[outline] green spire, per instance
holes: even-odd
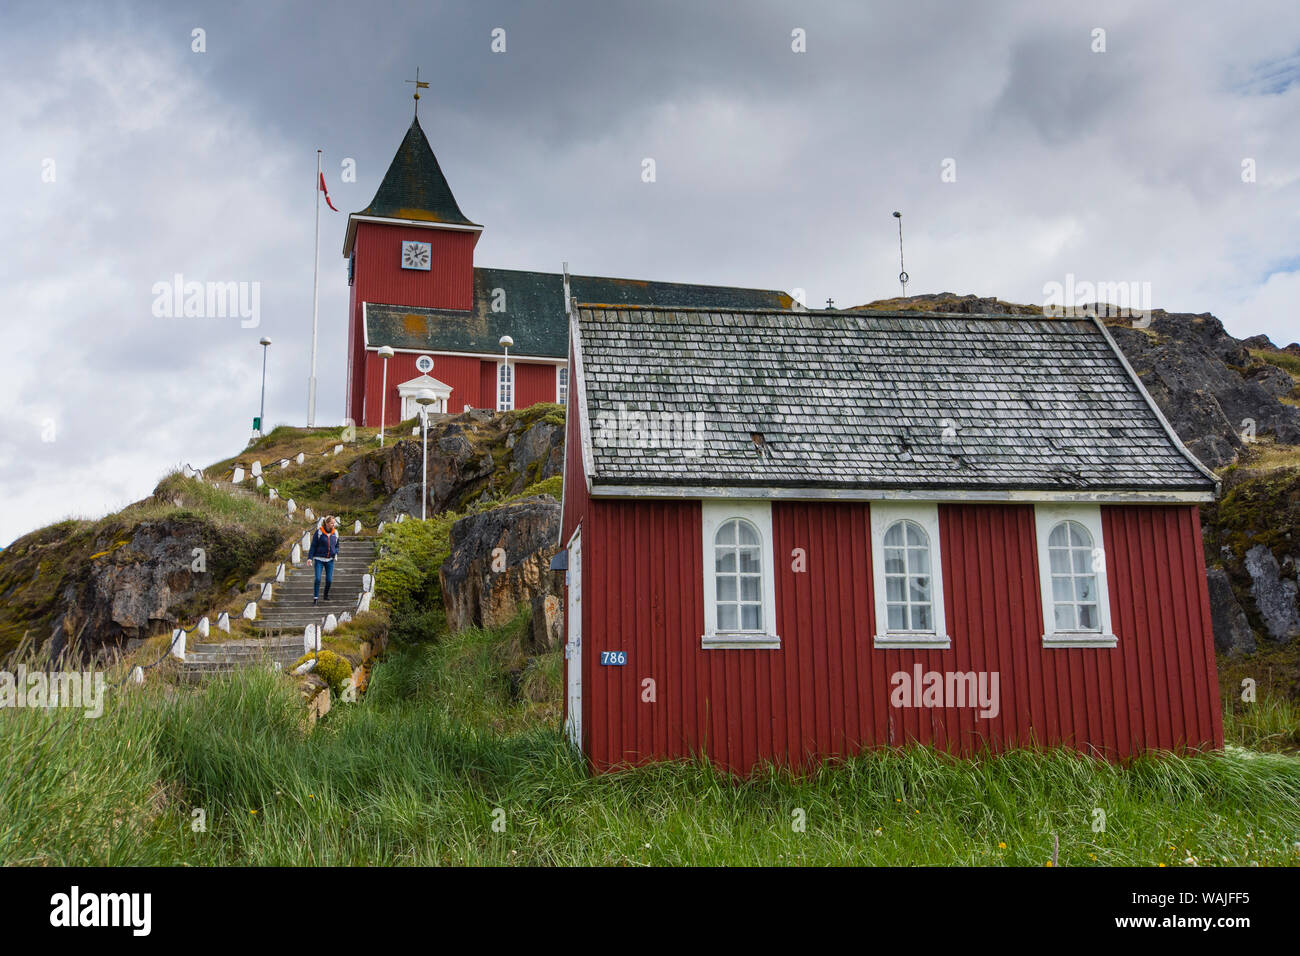
[[[442,172],[417,116],[412,123],[369,206],[357,215],[416,220],[470,226],[477,225],[466,218],[460,209]]]

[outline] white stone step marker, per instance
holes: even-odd
[[[268,498],[270,500],[276,500],[278,497],[278,493],[276,489],[272,488],[269,489]]]
[[[315,624],[308,624],[304,630],[304,653],[319,652],[320,648],[320,639],[319,626]]]
[[[256,476],[255,483],[255,487],[260,488],[262,487],[264,483],[263,479],[260,474]]]
[[[360,520],[356,520],[354,523],[354,534],[360,535],[362,528],[362,524]]]
[[[328,613],[324,622],[324,633],[332,633],[338,628],[338,621],[336,617],[333,613]]]
[[[271,601],[273,592],[271,582],[264,582],[261,587],[261,591],[258,601]]]
[[[344,624],[351,621],[353,619],[351,613],[347,611],[343,611],[339,616],[338,621],[340,625]]]
[[[290,498],[287,502],[287,512],[291,514],[295,513],[297,509],[296,503],[294,499]]]
[[[344,449],[344,445],[340,444],[336,444],[333,449],[333,454],[338,455]]]
[[[279,563],[276,572],[274,579],[276,583],[284,583],[286,576],[286,571],[284,563]]]
[[[302,552],[300,544],[295,543],[292,549],[290,559],[292,564],[296,565],[302,561]]]
[[[138,665],[132,669],[130,677],[131,681],[136,684],[143,684],[145,678],[144,669]]]
[[[257,616],[257,602],[248,602],[243,612],[242,616],[246,619],[251,620],[255,620]]]
[[[210,630],[209,618],[205,616],[200,619],[196,631],[200,636],[205,638],[209,636]]]
[[[217,628],[229,634],[230,630],[229,612],[223,612],[218,616]]]
[[[303,464],[305,460],[305,454],[301,452],[296,456],[295,460],[299,465]]]
[[[369,592],[373,590],[374,584],[373,579],[370,573],[363,574],[362,589],[363,592]]]
[[[316,517],[312,509],[308,507],[304,509],[304,515],[307,520],[311,521],[315,521]]]
[[[187,636],[185,632],[182,628],[175,628],[172,633],[172,643],[169,650],[170,654],[177,659],[183,661],[186,659],[186,644]]]
[[[301,676],[306,674],[313,670],[317,664],[317,660],[314,658],[307,661],[295,668],[292,673],[296,676]]]
[[[260,461],[253,461],[250,467],[250,472],[253,476],[258,477],[262,475],[262,466]]]
[[[364,592],[359,599],[357,609],[358,613],[369,611],[372,593],[370,592]]]
[[[243,468],[236,466],[232,477],[232,482],[236,484],[242,483],[245,476]]]

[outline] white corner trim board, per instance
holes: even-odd
[[[872,641],[876,648],[948,649],[952,644],[946,628],[938,507],[935,502],[877,501],[870,506],[872,582],[876,631]],[[905,523],[899,529],[904,545],[905,572],[900,576],[887,569],[885,557],[885,537],[898,522]],[[928,590],[928,615],[925,610],[927,602],[917,599],[920,592],[913,589],[914,582]],[[892,596],[889,591],[890,579],[902,584]],[[890,616],[891,606],[901,620],[891,627]],[[914,544],[918,528],[925,545]],[[928,618],[928,622],[913,619],[922,615]],[[919,567],[913,562],[925,562]]]
[[[1040,504],[1035,506],[1036,547],[1044,628],[1043,648],[1115,648],[1119,641],[1112,628],[1106,567],[1107,562],[1100,508],[1097,504]],[[1057,540],[1052,538],[1054,530],[1059,534]],[[1058,564],[1053,568],[1053,556]]]
[[[782,643],[776,632],[774,555],[770,502],[747,499],[707,500],[702,502],[702,544],[703,550],[705,631],[701,638],[701,648],[706,649],[779,649]],[[737,628],[719,628],[719,588],[728,588],[726,571],[722,571],[723,581],[719,581],[718,558],[716,552],[718,533],[734,519],[757,531],[760,562],[759,628],[743,629],[737,612]],[[740,595],[741,580],[735,577],[736,596]]]

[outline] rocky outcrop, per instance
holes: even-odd
[[[538,600],[542,611],[541,636],[534,641],[545,648],[553,645],[558,630],[553,622],[562,594],[560,575],[549,570],[550,559],[556,554],[560,519],[560,504],[550,495],[538,495],[466,517],[454,523],[450,533],[450,554],[439,571],[448,625],[454,631],[474,626],[496,628],[511,621],[522,608],[532,609]],[[552,599],[549,623],[547,619],[547,598]]]
[[[1227,572],[1221,568],[1211,568],[1206,571],[1214,641],[1217,650],[1230,655],[1254,653],[1257,647],[1254,633],[1250,627],[1247,617],[1236,598]]]
[[[1117,321],[1111,324],[1112,335],[1160,408],[1189,449],[1205,464],[1215,469],[1233,463],[1249,438],[1269,434],[1285,444],[1300,444],[1300,409],[1280,402],[1294,390],[1296,384],[1284,370],[1255,359],[1246,343],[1229,335],[1213,315],[1167,314],[1156,310],[1148,327],[1138,328]]]
[[[502,414],[480,409],[431,419],[428,433],[427,506],[429,514],[462,510],[475,502],[518,493],[539,481],[562,473],[564,436],[562,414],[542,407]],[[391,520],[401,513],[420,514],[424,437],[407,434],[395,434],[383,451],[360,457],[328,484],[331,495],[359,502],[385,499],[377,514],[380,520]]]
[[[1295,580],[1284,578],[1280,564],[1269,548],[1261,544],[1249,549],[1245,555],[1244,566],[1251,579],[1251,594],[1271,640],[1281,643],[1300,636],[1300,610],[1297,606],[1297,593],[1300,588]]]
[[[117,535],[109,535],[99,542],[100,550],[61,582],[54,606],[50,650],[57,654],[68,642],[77,640],[88,649],[147,637],[202,612],[230,577],[246,574],[271,557],[281,541],[272,532],[250,539],[190,517],[144,522]]]

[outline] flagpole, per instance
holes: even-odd
[[[319,208],[322,172],[322,150],[317,149],[317,176],[314,182],[315,204],[315,248],[313,282],[313,314],[311,356],[311,367],[309,383],[309,405],[307,419],[307,427],[314,427],[314,420],[316,404],[316,387],[318,320],[319,235],[320,212]]]

